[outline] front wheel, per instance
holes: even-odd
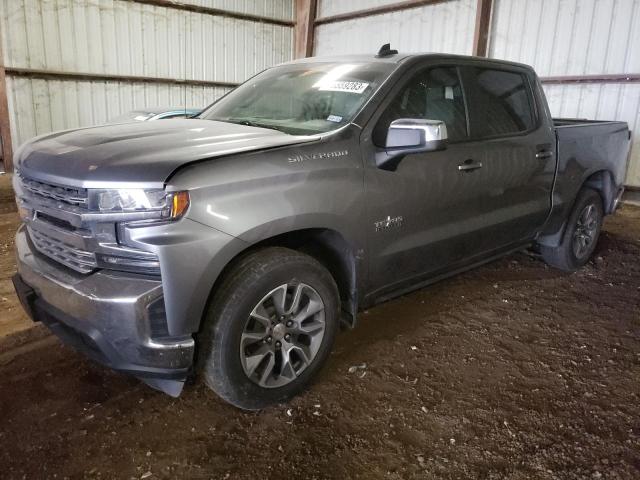
[[[586,188],[579,193],[572,211],[569,217],[566,228],[560,245],[553,247],[541,246],[540,250],[544,260],[549,264],[557,268],[567,271],[574,271],[586,264],[594,251],[601,231],[604,215],[602,199],[596,191]]]
[[[219,396],[238,407],[251,410],[259,409],[288,399],[300,392],[309,384],[331,351],[339,322],[339,300],[337,287],[330,273],[312,257],[284,248],[268,248],[247,255],[229,273],[211,303],[199,341],[202,350],[201,363],[205,381]]]

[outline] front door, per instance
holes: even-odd
[[[475,143],[469,141],[468,122],[459,70],[456,66],[437,66],[416,71],[407,81],[397,87],[379,110],[363,133],[362,145],[372,145],[370,150],[363,148],[369,158],[384,147],[389,123],[400,118],[443,120],[447,127],[449,144],[445,150],[411,154],[404,157],[393,171],[379,169],[368,157],[365,172],[365,182],[369,235],[370,282],[369,295],[376,297],[419,281],[421,277],[439,272],[477,253],[482,248],[473,237],[482,226],[482,204],[478,201],[484,192],[483,183],[476,181],[481,169],[475,168],[485,161],[483,150]]]

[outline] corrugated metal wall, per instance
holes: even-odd
[[[243,13],[257,15],[285,20],[292,20],[294,17],[294,1],[290,0],[180,0],[182,3],[206,7],[215,8],[232,12]]]
[[[11,74],[11,67],[54,71],[237,83],[271,65],[292,59],[293,52],[293,27],[257,22],[138,3],[128,0],[0,0],[0,16],[4,65],[9,69],[7,83],[14,148],[32,136],[59,129],[102,123],[125,111],[143,106],[181,105],[204,106],[225,92],[225,88],[129,81],[60,80],[28,78]],[[242,1],[192,0],[184,3],[218,8],[291,21],[293,17],[293,0],[248,0]]]
[[[391,4],[398,3],[398,0],[351,0],[347,1],[343,0],[319,0],[318,5],[318,16],[319,18],[348,13],[355,11],[373,8]]]
[[[322,24],[316,27],[314,55],[326,55],[350,53],[375,53],[382,44],[391,42],[392,47],[405,52],[428,51],[462,54],[471,54],[472,48],[476,7],[476,0],[451,0],[445,2],[362,18],[334,23]],[[360,0],[346,2],[342,0],[319,0],[319,17],[326,16],[369,8],[395,2],[387,0]]]
[[[7,81],[9,107],[11,114],[12,139],[16,146],[34,136],[53,131],[84,126],[102,124],[124,112],[150,106],[194,106],[207,105],[224,94],[227,89],[216,87],[153,83],[108,81],[88,81],[50,80],[8,76]]]
[[[517,61],[533,65],[541,76],[640,73],[640,0],[495,0],[490,39],[490,57]],[[640,186],[640,84],[585,84],[555,85],[551,84],[545,86],[553,116],[557,116],[623,120],[628,122],[634,133],[634,146],[626,184]]]

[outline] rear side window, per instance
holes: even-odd
[[[400,119],[420,119],[441,120],[446,124],[449,141],[456,141],[465,139],[467,135],[465,105],[460,81],[456,67],[437,67],[421,71],[414,75],[394,98],[377,123],[373,133],[373,138],[375,145],[383,147],[386,143],[386,135],[391,122]]]
[[[468,68],[468,86],[470,90],[471,116],[471,128],[473,137],[484,137],[506,135],[528,131],[534,127],[534,119],[531,95],[525,74],[500,70],[479,68]]]

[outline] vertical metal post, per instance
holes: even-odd
[[[11,137],[9,113],[6,82],[6,74],[4,64],[3,45],[2,36],[3,32],[0,29],[0,140],[2,144],[2,160],[4,173],[13,171],[13,158]]]
[[[493,0],[478,0],[477,3],[476,17],[474,37],[473,50],[472,55],[484,57],[488,56],[489,37],[491,17],[493,6]]]
[[[314,48],[314,30],[317,8],[317,0],[296,0],[295,6],[296,8],[295,45],[294,54],[295,58],[302,58],[312,56]]]

